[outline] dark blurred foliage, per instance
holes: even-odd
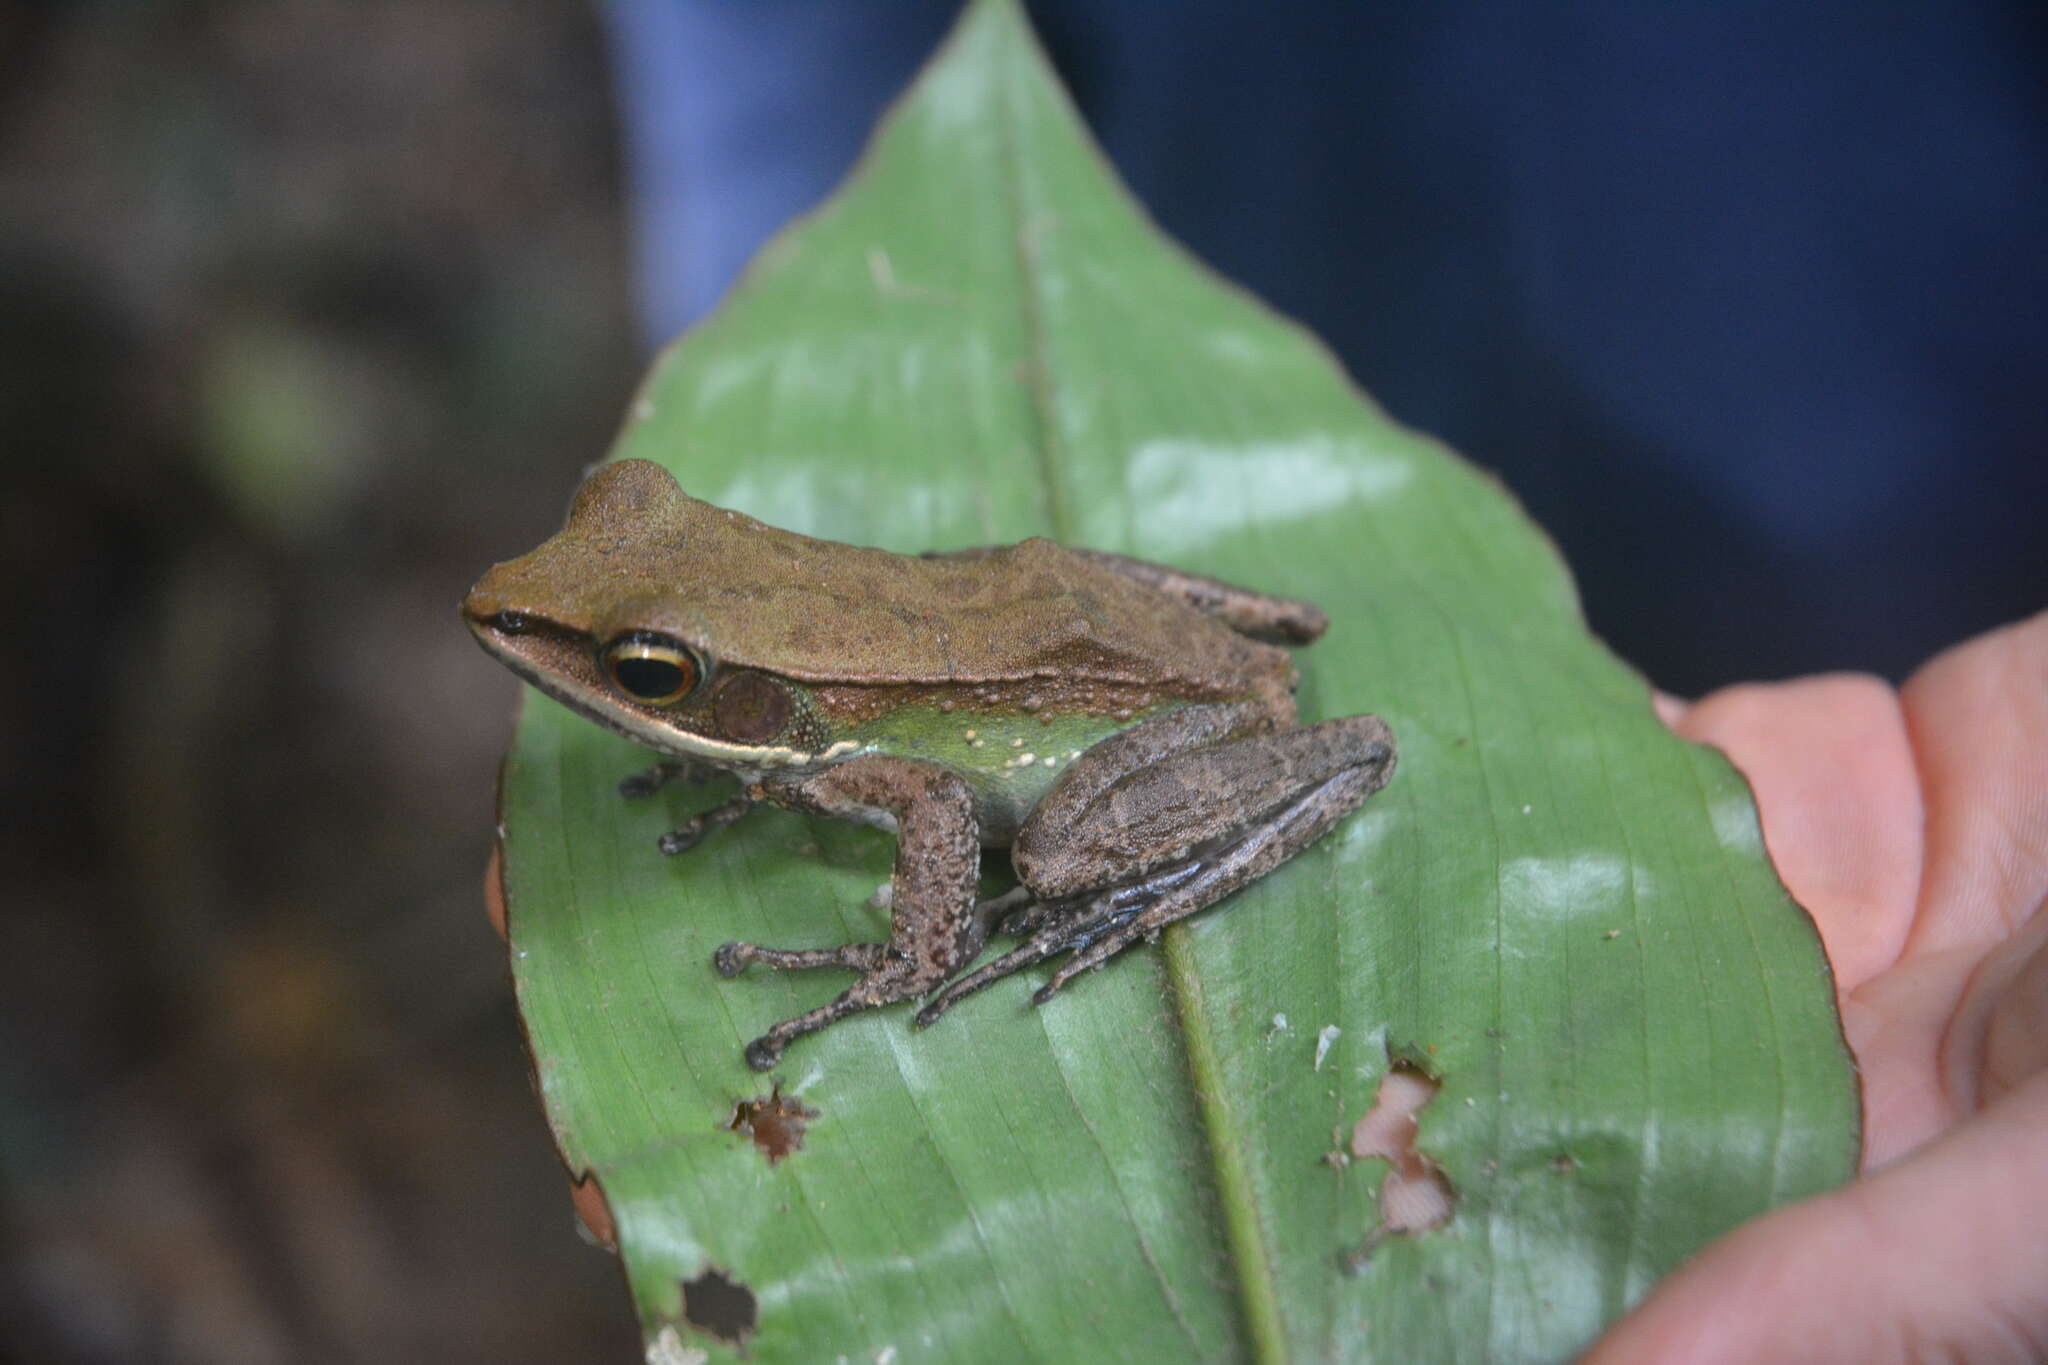
[[[8,894],[0,925],[1,1357],[42,1362],[546,1361],[637,1358],[636,1335],[615,1264],[577,1239],[564,1184],[526,1075],[501,952],[480,911],[493,779],[516,688],[468,642],[453,609],[479,567],[533,541],[558,518],[570,472],[602,452],[641,362],[626,322],[614,136],[601,34],[584,3],[380,0],[0,4],[0,435],[7,660],[0,678]]]

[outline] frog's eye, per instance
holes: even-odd
[[[639,631],[615,639],[603,649],[601,658],[606,673],[617,689],[642,702],[657,705],[677,702],[691,693],[702,679],[705,671],[696,653],[668,637]]]

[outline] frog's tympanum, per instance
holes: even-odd
[[[580,489],[564,529],[530,554],[489,570],[463,605],[469,626],[487,650],[541,691],[663,756],[661,767],[624,784],[629,795],[705,768],[734,773],[742,792],[660,841],[676,853],[760,803],[869,822],[896,834],[889,941],[804,950],[727,943],[714,954],[715,969],[839,967],[861,975],[838,999],[775,1026],[745,1049],[755,1069],[774,1067],[788,1041],[869,1007],[930,995],[915,1021],[926,1026],[967,993],[1064,950],[1071,954],[1033,999],[1042,1003],[1074,976],[1265,874],[1309,845],[1389,780],[1396,758],[1389,728],[1370,714],[1298,725],[1289,646],[1312,642],[1328,624],[1318,608],[1142,561],[1030,539],[1012,546],[917,557],[811,539],[687,497],[659,465],[631,459],[599,467]],[[1020,887],[994,900],[977,900],[981,850],[1008,848]],[[995,930],[1022,936],[1021,944],[957,980]]]

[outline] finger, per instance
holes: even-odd
[[[2048,1067],[2048,906],[2042,906],[2022,929],[1981,962],[1944,1038],[1941,1075],[1959,1107],[1965,1111],[1998,1098]]]
[[[1659,690],[1653,690],[1652,695],[1653,709],[1660,720],[1668,727],[1677,729],[1690,707],[1690,702]]]
[[[1939,1359],[2018,1363],[2048,1359],[2048,1179],[2048,1072],[2041,1073],[1914,1155],[1857,1183],[1754,1220],[1719,1240],[1667,1279],[1585,1358],[1593,1365],[1653,1360],[1663,1365],[1734,1361],[1812,1361],[1899,1362]]]
[[[1909,952],[1933,951],[1964,944],[1987,944],[2007,937],[2048,898],[2048,612],[2026,622],[1984,635],[1941,655],[1917,672],[1901,691],[1925,794],[1927,871]]]
[[[1884,682],[1860,675],[1831,675],[1775,684],[1746,684],[1720,690],[1685,709],[1674,728],[1680,735],[1719,747],[1747,777],[1755,793],[1768,852],[1789,892],[1814,916],[1840,990],[1844,995],[1897,961],[1910,933],[1919,887],[1922,812],[1913,758],[1898,697]]]
[[[1943,1036],[1983,958],[1976,948],[1917,955],[1865,983],[1841,1002],[1843,1029],[1857,1059],[1861,1078],[1864,1121],[1862,1169],[1875,1170],[1923,1143],[1973,1112],[1959,1103],[1944,1082],[1940,1061]]]

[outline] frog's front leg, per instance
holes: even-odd
[[[752,810],[757,803],[752,796],[742,794],[701,812],[677,828],[662,835],[657,841],[657,846],[664,855],[674,856],[694,848],[711,833],[734,823]]]
[[[623,778],[619,783],[619,793],[627,799],[636,800],[651,796],[672,783],[680,781],[693,786],[700,785],[724,774],[724,770],[710,764],[686,760],[666,759],[649,768]]]
[[[710,834],[735,822],[749,811],[756,802],[752,797],[743,794],[701,812],[677,828],[662,835],[657,842],[660,851],[668,855],[676,855],[693,848]],[[687,761],[665,760],[650,768],[623,778],[619,784],[620,795],[630,800],[646,799],[673,782],[682,781],[694,786],[725,775],[723,770],[708,764]]]
[[[892,929],[888,944],[854,944],[831,950],[775,950],[734,942],[720,947],[714,961],[722,975],[735,975],[752,961],[778,967],[844,966],[862,971],[862,979],[832,1002],[776,1025],[746,1047],[746,1062],[758,1071],[774,1067],[788,1042],[857,1012],[926,994],[976,955],[987,937],[988,917],[977,912],[980,842],[972,790],[961,777],[942,768],[898,758],[864,756],[776,790],[776,801],[812,813],[862,819],[884,812],[895,820],[898,840],[891,890]]]

